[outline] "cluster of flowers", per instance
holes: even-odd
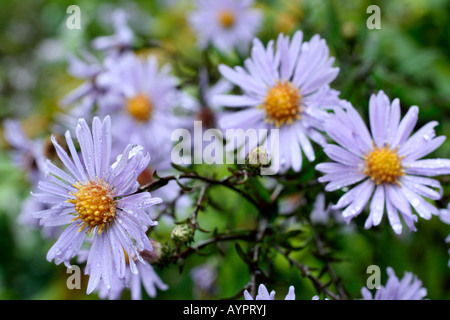
[[[440,210],[426,200],[440,200],[443,191],[439,181],[428,177],[450,174],[450,159],[421,159],[438,148],[446,138],[442,136],[436,137],[434,128],[439,123],[432,121],[412,134],[418,119],[419,108],[413,105],[402,119],[399,99],[390,100],[383,91],[373,94],[368,101],[370,130],[351,103],[339,97],[339,92],[329,86],[339,74],[325,40],[316,34],[307,42],[299,30],[291,37],[281,34],[265,46],[255,35],[261,22],[261,14],[252,7],[253,1],[217,0],[201,0],[189,20],[193,29],[197,32],[201,49],[210,44],[223,51],[235,48],[243,52],[252,41],[251,52],[242,67],[218,66],[223,79],[205,91],[199,101],[179,89],[177,79],[171,75],[169,66],[159,67],[155,57],[139,55],[133,51],[134,34],[127,24],[125,12],[117,11],[114,16],[115,35],[95,39],[91,44],[94,49],[105,54],[101,61],[88,52],[83,52],[83,59],[71,57],[69,70],[72,75],[86,81],[62,100],[62,105],[70,107],[58,120],[70,128],[64,135],[68,154],[54,136],[51,141],[66,171],[46,160],[44,142],[29,141],[15,121],[5,122],[8,142],[22,152],[18,155],[26,167],[32,167],[33,198],[25,210],[44,227],[54,228],[59,237],[47,254],[47,260],[69,265],[73,257],[86,262],[85,272],[89,275],[88,294],[97,288],[102,296],[118,297],[125,286],[132,286],[133,298],[139,298],[141,281],[150,296],[155,296],[157,287],[162,290],[167,288],[141,253],[154,250],[145,231],[158,223],[152,220],[151,207],[169,199],[175,191],[168,185],[155,197],[147,192],[139,192],[140,184],[148,182],[155,170],[159,172],[170,169],[171,134],[174,129],[189,126],[199,117],[205,105],[212,110],[221,129],[279,129],[279,148],[268,150],[272,162],[278,162],[282,174],[290,169],[297,173],[301,171],[303,154],[311,163],[315,160],[314,143],[321,147],[332,161],[318,164],[315,169],[325,174],[318,180],[326,184],[325,191],[332,192],[346,187],[347,191],[331,209],[343,209],[342,216],[347,223],[360,214],[369,203],[369,214],[365,223],[366,229],[379,225],[385,212],[394,232],[402,233],[401,217],[410,230],[414,231],[417,218],[412,209],[422,218],[429,219],[434,215],[448,216],[449,210]],[[425,294],[419,281],[410,284],[413,275],[407,274],[401,282],[390,268],[388,284],[376,294],[374,298],[423,298]],[[274,292],[269,294],[263,285],[256,299],[274,298]],[[180,106],[189,112],[183,117],[177,116],[175,110]],[[234,112],[220,113],[220,107],[239,108]],[[234,85],[240,89],[241,95],[229,94]],[[295,299],[294,288],[290,287],[287,299]],[[363,298],[372,298],[368,290],[362,290]],[[259,141],[260,146],[267,148],[267,140]],[[79,149],[74,145],[72,134],[77,138]],[[247,291],[244,298],[252,299]],[[59,227],[68,225],[61,233]]]

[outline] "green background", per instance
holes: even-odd
[[[341,72],[331,86],[341,92],[341,97],[350,101],[366,119],[369,95],[382,89],[391,99],[399,97],[403,116],[412,104],[420,107],[419,122],[416,128],[432,120],[439,121],[436,134],[450,136],[450,19],[450,1],[441,0],[357,1],[275,0],[259,0],[256,5],[264,14],[264,23],[258,35],[265,44],[280,33],[292,34],[300,28],[308,39],[317,32],[326,40]],[[139,19],[130,23],[139,38],[138,46],[143,47],[149,40],[163,43],[167,50],[149,49],[163,62],[171,63],[175,75],[184,80],[187,88],[195,93],[196,69],[204,58],[195,45],[196,38],[186,22],[186,14],[192,7],[191,1],[173,1],[173,6],[161,1],[48,1],[38,0],[1,1],[0,8],[0,118],[20,117],[30,137],[47,136],[60,99],[81,82],[67,74],[67,59],[69,54],[89,45],[96,36],[112,34],[109,8],[124,7],[139,13]],[[405,229],[401,236],[394,235],[385,216],[379,227],[369,230],[363,228],[366,212],[354,220],[355,232],[346,232],[337,226],[317,228],[329,252],[336,260],[332,265],[351,297],[358,299],[368,276],[366,270],[369,265],[379,265],[382,271],[382,285],[386,282],[386,266],[392,266],[400,277],[404,271],[412,271],[422,280],[430,299],[450,299],[449,245],[444,242],[450,228],[434,216],[430,222],[419,218],[417,232],[411,233]],[[7,145],[3,140],[0,150],[0,299],[97,299],[96,294],[86,295],[87,278],[82,277],[82,290],[68,290],[66,286],[66,268],[46,261],[45,256],[52,243],[42,237],[40,231],[18,224],[16,218],[29,191],[26,177],[11,161]],[[157,299],[179,299],[226,298],[235,296],[249,281],[249,270],[238,254],[234,243],[223,243],[219,250],[213,246],[203,251],[203,255],[192,255],[185,262],[182,269],[174,265],[157,272],[170,289],[158,292]],[[256,210],[235,194],[220,187],[213,187],[208,193],[208,206],[198,215],[202,229],[222,231],[255,227],[258,219]],[[297,299],[310,299],[316,293],[310,282],[280,256],[270,251],[260,265],[274,280],[268,287],[277,291],[276,299],[283,299],[290,285],[295,285]],[[316,145],[317,160],[312,165],[305,161],[300,175],[291,174],[285,189],[286,194],[297,193],[307,201],[293,213],[298,221],[309,216],[315,196],[324,186],[316,185],[310,190],[298,189],[304,182],[319,177],[313,166],[326,158]],[[189,273],[190,269],[205,262],[213,263],[218,269],[218,292],[212,296],[200,296],[195,293]],[[320,269],[324,262],[317,258],[314,246],[308,245],[312,231],[307,224],[296,222],[282,230],[299,230],[303,232],[289,240],[296,245],[305,245],[305,249],[293,253],[292,257],[311,267]],[[223,62],[231,66],[241,63],[244,57],[237,55],[224,56],[210,47],[207,54],[211,67],[211,77],[218,80],[217,65]],[[74,3],[81,8],[82,30],[67,30],[66,25],[66,8]],[[373,3],[381,8],[381,29],[368,30],[366,8]],[[446,208],[450,195],[448,175],[439,178],[444,188],[444,197],[435,205]],[[450,157],[450,141],[446,142],[429,157]],[[162,222],[155,234],[162,240],[169,239],[171,226]],[[226,168],[215,168],[218,177],[228,174]],[[327,201],[337,201],[339,193],[327,195]],[[208,238],[208,234],[196,232],[196,240]],[[274,226],[283,225],[284,217],[273,221]],[[246,250],[249,244],[238,242]],[[122,298],[130,298],[127,292]]]

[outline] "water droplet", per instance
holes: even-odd
[[[413,198],[411,201],[412,206],[415,207],[419,206],[420,204],[420,200],[417,198]]]
[[[394,231],[396,234],[400,234],[402,230],[402,225],[398,223],[394,223],[396,224],[392,225],[392,227]]]

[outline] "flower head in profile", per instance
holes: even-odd
[[[121,279],[125,278],[126,267],[125,254],[138,257],[142,250],[152,250],[151,244],[145,232],[149,226],[157,225],[148,216],[146,209],[162,201],[158,198],[152,198],[149,193],[136,193],[139,186],[136,178],[149,165],[150,155],[142,153],[142,148],[130,145],[126,147],[115,163],[110,164],[111,154],[111,121],[108,116],[102,121],[96,116],[92,123],[92,132],[85,120],[80,118],[75,132],[81,152],[79,156],[69,130],[65,136],[70,155],[63,149],[52,136],[52,141],[59,158],[67,170],[62,170],[49,161],[47,163],[47,175],[45,180],[39,182],[40,193],[32,193],[36,200],[49,204],[49,209],[34,213],[43,226],[67,226],[47,254],[47,261],[55,260],[56,265],[64,262],[66,266],[70,266],[70,260],[77,255],[83,243],[90,243],[90,248],[86,266],[86,273],[90,275],[87,293],[92,292],[101,279],[108,289],[111,288],[112,280],[116,275]],[[130,259],[130,266],[132,270],[136,269],[134,261]],[[85,241],[88,237],[92,241]]]
[[[248,46],[258,30],[262,22],[262,15],[257,9],[252,8],[253,0],[197,0],[197,7],[189,16],[189,21],[192,28],[196,33],[198,38],[198,44],[202,49],[206,48],[208,44],[212,43],[217,49],[223,52],[228,52],[234,48],[236,48],[242,52],[248,50]]]
[[[345,208],[342,213],[347,222],[361,213],[370,200],[370,212],[365,224],[365,229],[380,224],[385,209],[393,230],[399,235],[402,231],[402,224],[398,213],[400,213],[409,229],[415,231],[415,223],[417,216],[413,214],[412,207],[423,219],[431,219],[432,215],[440,214],[438,209],[425,199],[438,200],[442,195],[442,188],[439,181],[428,177],[450,173],[450,159],[420,159],[437,149],[445,140],[444,136],[436,136],[434,128],[438,123],[433,121],[425,125],[415,133],[411,135],[418,119],[418,106],[412,106],[401,120],[399,99],[391,101],[381,90],[378,94],[372,95],[369,102],[370,133],[357,111],[348,103],[346,110],[338,110],[331,116],[326,129],[327,134],[338,144],[329,144],[323,150],[334,162],[321,163],[315,168],[326,174],[318,179],[327,183],[325,190],[331,192],[347,186],[358,184],[343,195],[333,208],[338,209]]]
[[[275,291],[273,290],[269,293],[265,285],[261,284],[258,288],[258,293],[254,299],[246,289],[244,292],[245,301],[246,300],[275,300]],[[295,289],[293,286],[289,286],[289,291],[284,300],[295,300]]]
[[[254,40],[251,55],[244,63],[245,68],[239,67],[231,68],[224,65],[219,65],[219,70],[226,79],[240,87],[242,94],[238,95],[219,95],[215,96],[215,102],[227,107],[238,107],[244,109],[224,116],[219,120],[219,126],[225,129],[249,129],[262,130],[279,129],[279,148],[269,147],[264,145],[269,139],[257,142],[266,148],[271,155],[272,161],[283,172],[290,168],[297,172],[301,170],[302,162],[302,150],[309,161],[314,161],[315,155],[310,139],[322,145],[326,143],[325,137],[318,131],[323,131],[325,121],[328,117],[328,110],[341,107],[342,102],[338,97],[338,92],[329,88],[329,84],[337,77],[339,69],[332,66],[334,61],[334,57],[329,57],[329,50],[325,41],[316,35],[308,42],[303,42],[303,33],[299,31],[291,38],[280,33],[276,42],[276,51],[274,47],[274,41],[270,41],[265,49],[259,38]],[[256,146],[249,146],[250,150]]]
[[[422,281],[419,280],[416,275],[415,275],[410,272],[405,272],[404,277],[400,280],[396,277],[394,270],[390,267],[387,268],[388,279],[385,286],[381,286],[373,296],[367,287],[362,287],[361,293],[364,300],[420,300],[424,299],[427,294],[427,289],[422,286]]]

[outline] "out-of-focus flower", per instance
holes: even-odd
[[[44,178],[46,169],[46,143],[41,139],[31,140],[25,133],[19,120],[11,119],[6,119],[3,123],[5,129],[4,138],[12,148],[12,160],[14,164],[26,174],[32,191],[36,190],[40,180]],[[32,212],[40,211],[50,208],[47,204],[35,200],[33,197],[30,196],[23,201],[21,211],[17,218],[18,223],[33,227],[39,227],[39,220],[33,217]],[[56,236],[60,230],[59,227],[49,227],[47,228],[42,228],[43,235],[47,238]]]
[[[412,106],[400,122],[400,104],[398,98],[391,103],[382,90],[376,95],[372,95],[369,102],[369,110],[371,134],[358,113],[349,103],[345,110],[336,110],[335,115],[331,116],[326,129],[327,134],[339,144],[329,144],[323,150],[334,161],[317,165],[316,169],[326,174],[318,180],[327,183],[325,190],[329,192],[363,181],[345,193],[332,208],[339,209],[346,207],[342,215],[348,221],[360,214],[370,199],[370,212],[365,224],[365,229],[380,224],[385,208],[390,223],[395,233],[400,234],[402,230],[402,224],[397,211],[399,211],[410,230],[416,231],[414,223],[417,219],[411,209],[411,205],[423,219],[431,219],[432,214],[438,215],[439,210],[424,198],[436,200],[442,197],[442,188],[439,181],[427,177],[450,173],[450,159],[419,159],[437,149],[445,140],[444,136],[437,137],[433,128],[438,124],[435,120],[427,124],[410,137],[418,118],[418,106]]]
[[[229,93],[233,86],[228,80],[221,79],[212,85],[209,85],[206,72],[201,71],[199,74],[199,95],[198,99],[191,95],[184,92],[180,92],[180,103],[181,107],[180,114],[184,114],[180,119],[180,127],[194,133],[194,139],[192,139],[192,146],[193,150],[192,154],[194,163],[204,161],[203,154],[206,148],[212,144],[214,144],[221,148],[223,144],[223,134],[217,128],[217,120],[229,111],[224,110],[222,105],[215,103],[213,97],[219,94]],[[208,132],[207,137],[211,132],[213,134],[210,139],[203,139],[205,132],[210,129],[214,129]],[[201,125],[201,139],[197,139],[195,134]]]
[[[110,90],[111,78],[110,74],[112,69],[116,67],[120,57],[110,56],[105,57],[103,61],[99,61],[97,58],[87,51],[83,51],[80,58],[74,55],[69,58],[69,73],[76,78],[84,80],[82,84],[62,98],[60,102],[63,108],[63,112],[55,116],[58,123],[63,127],[64,131],[68,128],[75,128],[79,118],[84,118],[90,121],[94,116],[94,106],[97,106],[100,111],[106,106],[110,109],[119,108],[121,100],[119,94],[113,90]],[[99,112],[98,115],[103,116]]]
[[[248,48],[249,44],[256,34],[262,22],[262,15],[257,9],[253,8],[253,0],[197,0],[197,6],[195,10],[190,13],[188,18],[192,28],[197,34],[199,47],[205,49],[210,42],[219,50],[223,52],[228,52],[235,48],[244,53]]]
[[[166,65],[159,69],[156,59],[152,56],[140,57],[131,52],[121,56],[108,79],[111,90],[120,96],[118,104],[114,105],[106,105],[99,106],[99,114],[104,115],[110,115],[113,121],[113,133],[115,140],[115,146],[120,150],[129,143],[140,145],[152,155],[152,162],[158,163],[162,161],[170,166],[170,151],[172,147],[171,136],[172,131],[177,127],[179,120],[173,115],[172,110],[177,102],[177,79],[170,75],[170,66]]]
[[[121,52],[129,49],[132,47],[134,39],[134,33],[132,29],[128,26],[127,22],[128,18],[127,14],[124,10],[120,9],[116,9],[112,14],[112,20],[115,32],[113,35],[107,36],[102,36],[95,38],[92,42],[92,47],[97,50],[104,50],[116,52]]]
[[[319,193],[316,198],[314,204],[313,209],[310,214],[310,219],[313,224],[327,225],[331,216],[337,224],[344,224],[345,222],[340,211],[331,208],[331,205],[326,206],[325,199],[325,193]]]
[[[258,292],[257,296],[254,299],[246,289],[244,292],[245,301],[246,300],[275,300],[275,291],[273,290],[269,293],[265,285],[261,284],[258,288]],[[293,286],[289,286],[289,291],[284,300],[295,300],[295,289]]]
[[[81,152],[81,156],[77,152],[69,130],[65,135],[71,158],[52,136],[52,141],[58,156],[69,172],[65,172],[48,161],[47,166],[48,173],[45,180],[39,182],[38,186],[42,193],[32,193],[36,200],[49,204],[51,208],[33,214],[43,226],[57,226],[68,225],[56,242],[47,253],[47,260],[58,264],[62,262],[69,267],[71,259],[76,256],[87,236],[93,238],[87,259],[86,273],[90,275],[87,291],[89,295],[102,279],[107,289],[111,288],[114,276],[124,280],[126,272],[125,253],[129,256],[140,258],[139,251],[153,249],[145,232],[149,226],[158,224],[149,218],[146,209],[162,201],[158,198],[154,198],[148,193],[135,193],[139,186],[136,178],[148,165],[150,158],[149,154],[144,155],[141,148],[131,145],[127,146],[116,162],[110,165],[111,153],[111,122],[109,116],[102,121],[96,116],[92,123],[92,132],[84,119],[80,119],[75,131]],[[136,265],[131,258],[129,265],[133,273],[137,273]]]
[[[184,111],[190,115],[186,117],[185,127],[192,131],[192,128],[194,121],[201,121],[203,130],[217,127],[217,120],[223,115],[227,113],[227,111],[223,110],[223,105],[217,104],[214,98],[216,95],[227,94],[232,90],[233,86],[230,82],[224,79],[221,79],[214,84],[210,86],[205,79],[204,83],[200,84],[201,89],[199,90],[201,95],[198,100],[189,95],[185,94],[181,99]],[[206,74],[200,73],[200,78],[206,78]]]
[[[200,298],[205,296],[207,297],[213,295],[217,290],[217,270],[213,265],[209,264],[204,264],[194,268],[190,271],[190,275],[192,279],[194,288],[194,293]]]
[[[44,141],[40,139],[32,140],[26,135],[19,120],[7,119],[3,121],[4,130],[5,128],[4,135],[5,139],[12,148],[11,152],[13,163],[26,173],[32,186],[36,186],[39,181],[42,177],[45,171],[46,163],[46,159],[44,153]]]
[[[230,68],[224,65],[219,65],[219,70],[224,77],[241,88],[243,95],[217,95],[214,99],[216,103],[230,107],[244,107],[241,111],[230,113],[219,120],[220,127],[246,130],[250,128],[257,130],[266,129],[270,134],[270,129],[279,129],[279,148],[268,147],[269,136],[264,142],[258,140],[258,145],[264,145],[271,156],[272,164],[282,172],[290,168],[297,172],[301,170],[302,162],[302,150],[310,162],[316,158],[310,139],[322,145],[326,144],[325,138],[319,131],[324,129],[325,120],[329,118],[327,110],[338,108],[343,103],[338,97],[338,92],[329,88],[329,84],[337,76],[339,69],[332,66],[335,58],[329,56],[329,50],[325,41],[316,35],[308,42],[303,42],[303,32],[297,31],[290,42],[289,36],[279,35],[276,44],[276,53],[274,49],[274,41],[270,41],[266,49],[258,38],[254,40],[251,57],[244,61],[245,69],[241,67]],[[249,146],[250,150],[256,146]]]
[[[375,295],[372,295],[368,288],[364,287],[361,289],[361,293],[364,300],[420,300],[424,299],[427,294],[427,289],[422,286],[422,281],[419,280],[416,275],[415,275],[410,272],[405,272],[404,277],[400,280],[396,277],[394,270],[390,267],[387,268],[388,280],[385,286],[381,286],[376,292]]]

